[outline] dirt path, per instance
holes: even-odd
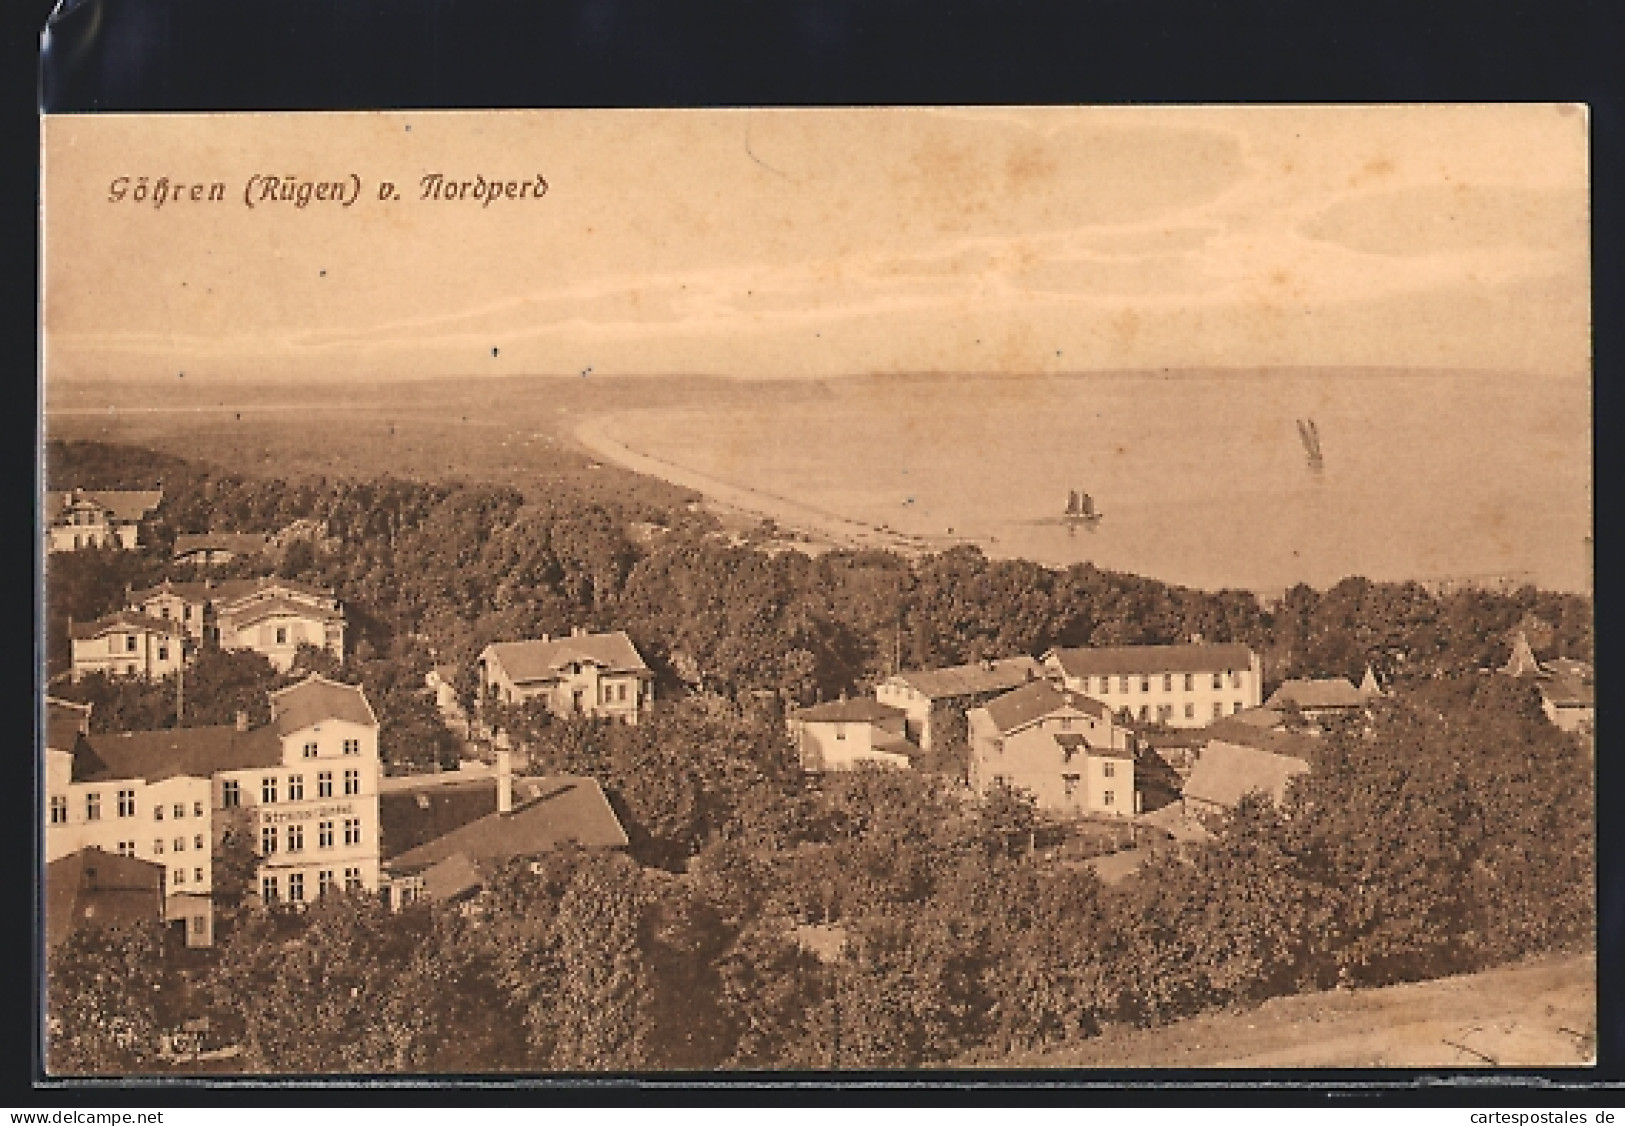
[[[1076,1046],[997,1061],[1000,1067],[1242,1067],[1246,1068],[1353,1067],[1448,1068],[1506,1066],[1540,1067],[1585,1065],[1593,1061],[1596,1023],[1595,954],[1575,954],[1551,957],[1477,974],[1371,990],[1337,991],[1271,1000],[1253,1010],[1200,1017],[1152,1030],[1115,1030]]]

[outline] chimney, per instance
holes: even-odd
[[[249,713],[245,710],[238,710],[235,715],[235,722],[236,730],[240,732],[245,732],[249,730]]]
[[[511,814],[513,806],[512,796],[511,751],[501,750],[496,753],[498,777],[497,782],[497,813],[502,814]]]
[[[544,633],[540,639],[544,642],[551,642],[551,633]]]
[[[573,626],[571,630],[571,637],[574,638],[582,637],[586,636],[587,632],[586,628],[581,626]]]

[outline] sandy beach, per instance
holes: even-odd
[[[658,478],[671,484],[703,494],[718,511],[772,521],[792,546],[812,551],[831,548],[860,549],[884,549],[913,554],[944,549],[958,543],[975,542],[969,538],[913,535],[851,519],[767,491],[733,485],[687,467],[634,450],[607,432],[613,416],[593,416],[579,423],[572,433],[576,441],[593,455],[637,473]]]

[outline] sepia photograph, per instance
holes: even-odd
[[[1589,112],[1575,103],[47,114],[42,118],[38,776],[40,1039],[50,1079],[95,1077],[989,1074],[1000,1071],[1592,1068],[1598,1056]]]

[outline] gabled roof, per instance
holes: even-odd
[[[1343,678],[1323,678],[1319,679],[1290,679],[1282,683],[1266,702],[1265,708],[1278,709],[1285,707],[1289,702],[1305,709],[1334,708],[1356,708],[1366,704],[1366,698],[1355,685]]]
[[[494,781],[481,784],[479,789],[490,797],[489,813],[393,857],[391,867],[400,871],[424,870],[460,854],[477,866],[495,865],[512,858],[540,854],[572,841],[584,847],[619,848],[627,846],[629,840],[596,781],[585,777],[557,776],[535,779],[539,796],[522,800],[528,779],[514,779],[515,803],[513,813],[495,813],[496,787]],[[405,794],[390,794],[390,801],[416,800]]]
[[[283,616],[318,620],[323,622],[342,621],[344,616],[340,611],[326,606],[315,606],[309,603],[277,595],[253,601],[243,605],[221,610],[218,617],[237,626],[249,625],[272,617]]]
[[[1184,796],[1232,809],[1247,794],[1255,791],[1263,793],[1277,803],[1283,801],[1290,778],[1309,771],[1309,764],[1301,759],[1220,741],[1212,741],[1203,749],[1184,787]]]
[[[267,726],[241,731],[234,725],[208,726],[110,734],[92,734],[80,743],[74,755],[72,779],[76,782],[141,779],[151,782],[179,776],[210,778],[216,771],[276,766],[282,762],[282,746],[277,733]]]
[[[337,600],[334,591],[292,580],[276,577],[260,577],[255,579],[227,581],[213,584],[209,595],[221,613],[231,613],[242,603],[265,597],[292,596],[294,600],[307,599],[328,605]]]
[[[636,671],[643,672],[649,669],[624,630],[599,634],[584,634],[553,639],[491,643],[481,654],[480,661],[493,660],[500,664],[512,681],[521,682],[553,679],[570,663],[594,663],[616,672]]]
[[[253,554],[263,550],[268,541],[266,535],[255,533],[209,533],[197,534],[183,533],[176,536],[173,554],[178,557],[194,552],[219,550],[239,554]]]
[[[1507,663],[1502,669],[1503,672],[1514,677],[1537,676],[1541,674],[1542,669],[1532,650],[1525,633],[1520,630],[1514,638],[1511,654]]]
[[[1239,716],[1232,715],[1221,718],[1199,731],[1206,741],[1219,741],[1295,757],[1312,757],[1316,738],[1309,735],[1260,726]]]
[[[339,720],[372,727],[378,726],[378,720],[361,687],[333,681],[316,674],[310,674],[306,679],[296,684],[270,693],[271,726],[278,735],[286,735],[315,725],[326,720]]]
[[[1043,668],[1034,658],[1025,655],[991,661],[936,669],[899,672],[889,680],[904,683],[928,699],[939,700],[1001,691],[1016,687],[1043,675]]]
[[[45,744],[48,748],[71,751],[76,744],[80,735],[87,733],[91,706],[47,697],[46,704]]]
[[[1246,645],[1235,643],[1217,644],[1148,645],[1051,649],[1045,656],[1046,660],[1053,657],[1067,676],[1135,674],[1142,675],[1193,672],[1218,672],[1250,669],[1253,653]]]
[[[163,495],[161,490],[73,490],[50,494],[53,516],[75,503],[76,499],[90,502],[110,514],[115,523],[136,523],[160,503]]]
[[[173,620],[146,615],[130,610],[121,610],[93,622],[85,623],[74,623],[71,636],[75,640],[88,640],[114,632],[129,632],[134,631],[149,632],[178,637],[183,636],[183,629],[180,623]]]
[[[54,948],[75,930],[87,926],[117,926],[148,920],[161,920],[165,872],[163,866],[137,858],[118,855],[90,846],[54,860],[46,866],[45,879],[46,935],[48,946]]]
[[[424,894],[431,899],[447,902],[478,889],[483,884],[487,874],[482,868],[463,853],[458,852],[424,870],[421,874]]]
[[[906,714],[903,710],[870,698],[856,697],[851,699],[832,701],[797,710],[790,717],[793,721],[823,723],[876,723],[901,718]]]
[[[998,697],[984,705],[983,709],[999,732],[1007,734],[1026,726],[1044,716],[1067,709],[1104,718],[1109,716],[1109,709],[1102,703],[1084,695],[1061,689],[1048,680],[1037,680]]]

